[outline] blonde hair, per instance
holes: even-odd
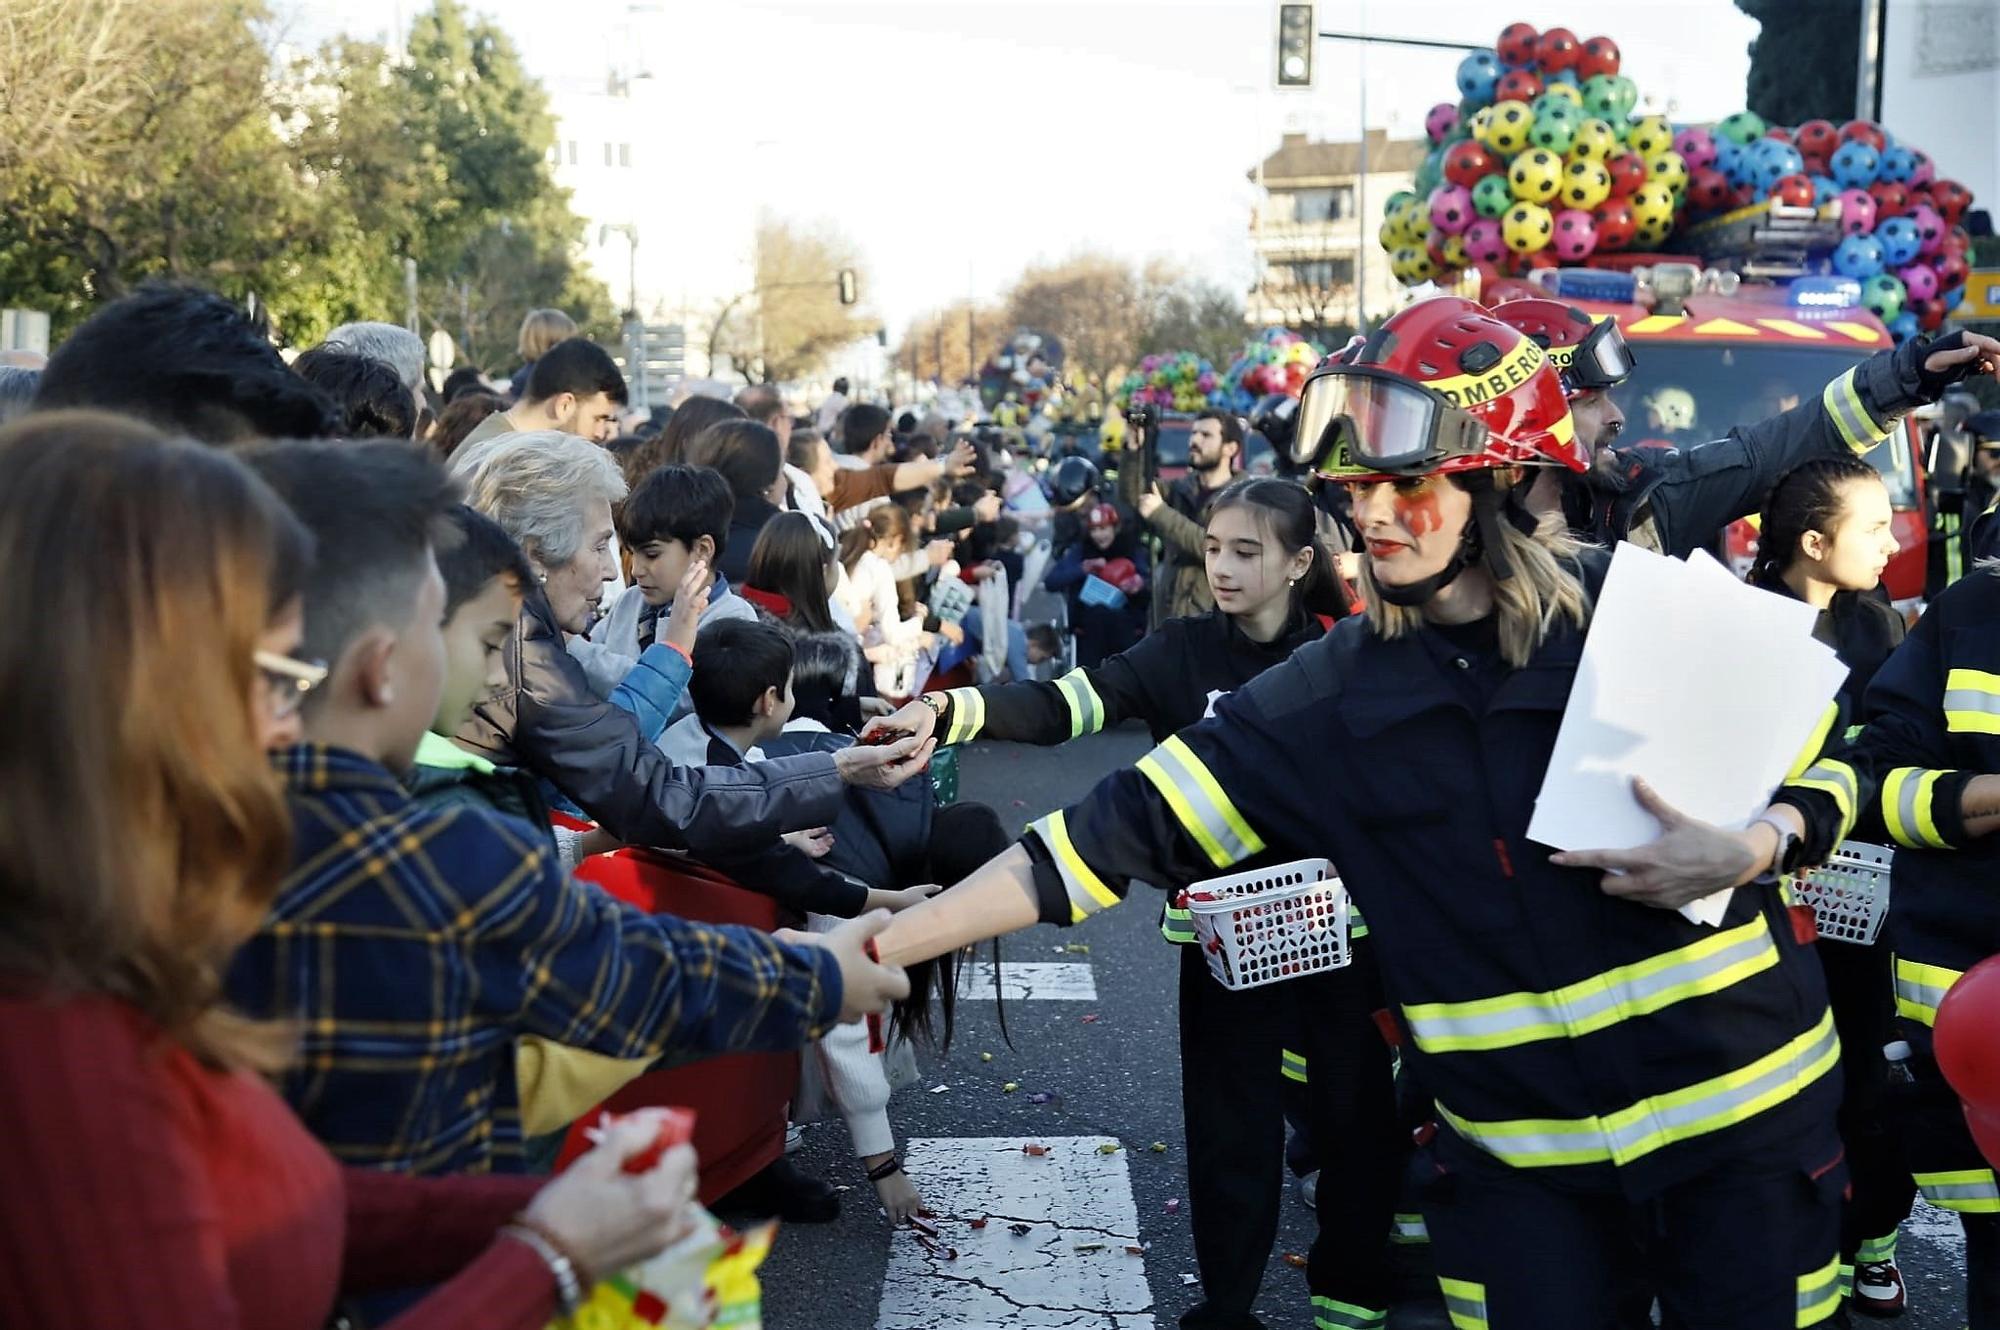
[[[536,361],[558,343],[577,334],[577,324],[562,310],[550,308],[539,308],[528,312],[521,325],[517,341],[517,352],[524,361]]]
[[[1500,523],[1502,547],[1513,568],[1513,577],[1495,580],[1495,603],[1499,618],[1499,640],[1503,658],[1510,667],[1520,668],[1564,621],[1581,630],[1587,625],[1591,607],[1587,591],[1569,567],[1583,546],[1567,530],[1559,512],[1544,514],[1532,536],[1504,520]],[[1366,559],[1362,561],[1361,587],[1367,618],[1379,637],[1392,641],[1416,630],[1424,622],[1422,607],[1393,605],[1381,598]]]

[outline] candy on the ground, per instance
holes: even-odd
[[[1032,1230],[1033,1226],[1023,1222],[1017,1222],[1009,1225],[1010,1232],[1015,1236],[1020,1237],[1028,1235]]]
[[[1122,1147],[1118,1143],[1112,1142],[1107,1142],[1102,1144],[1097,1148],[1097,1152],[1103,1155],[1110,1155],[1118,1153]]]
[[[949,1088],[948,1084],[942,1083],[931,1088],[928,1093],[939,1094],[947,1092]]]
[[[1134,1255],[1143,1255],[1149,1250],[1150,1244],[1127,1244],[1125,1248],[1126,1253]]]
[[[1068,954],[1091,955],[1091,948],[1089,944],[1075,943],[1065,944],[1062,950]]]
[[[1083,1015],[1080,1019],[1081,1023],[1088,1024],[1093,1024],[1098,1023],[1100,1018],[1098,1014],[1093,1013]]]
[[[1172,1215],[1180,1212],[1182,1204],[1180,1198],[1169,1198],[1164,1205],[1165,1213]]]
[[[1287,1252],[1283,1254],[1284,1262],[1295,1268],[1306,1268],[1308,1262],[1306,1257],[1296,1253]]]
[[[912,1216],[906,1221],[910,1227],[926,1235],[934,1238],[940,1235],[938,1229],[920,1213]]]
[[[982,1230],[987,1227],[989,1220],[983,1216],[969,1221],[969,1228],[976,1230]]]
[[[989,1063],[993,1061],[993,1053],[982,1051],[979,1056],[982,1063]]]
[[[1024,1144],[1021,1152],[1031,1157],[1043,1157],[1049,1153],[1049,1148],[1042,1144]]]
[[[1179,1278],[1182,1285],[1186,1287],[1191,1287],[1199,1284],[1199,1278],[1196,1274],[1182,1273]]]

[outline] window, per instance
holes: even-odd
[[[567,142],[567,159],[569,165],[574,166],[578,164],[578,146],[576,141],[571,140]]]
[[[618,166],[628,169],[631,165],[631,145],[627,143],[618,144]]]
[[[1292,285],[1301,288],[1327,290],[1352,283],[1354,275],[1354,264],[1351,258],[1342,257],[1329,260],[1299,262],[1288,265],[1288,272]]]

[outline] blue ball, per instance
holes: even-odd
[[[1560,70],[1547,76],[1545,80],[1545,85],[1559,83],[1574,87],[1580,86],[1580,81],[1576,69],[1570,68]]]
[[[1920,330],[1916,315],[1906,310],[1887,324],[1888,330],[1894,339],[1899,343],[1917,335]]]
[[[1815,193],[1815,205],[1822,205],[1837,198],[1842,189],[1830,176],[1816,175],[1811,177]]]
[[[1921,235],[1915,219],[1907,217],[1893,217],[1879,223],[1873,235],[1882,248],[1885,265],[1891,268],[1900,268],[1914,261],[1921,249]]]
[[[1733,187],[1741,187],[1751,182],[1749,172],[1751,160],[1745,148],[1726,139],[1717,139],[1715,144],[1717,151],[1714,169],[1719,170]]]
[[[1901,146],[1893,146],[1885,149],[1880,155],[1878,179],[1896,182],[1907,182],[1915,172],[1917,165],[1916,154]]]
[[[1759,142],[1753,153],[1756,187],[1767,194],[1784,176],[1804,172],[1804,159],[1796,149],[1777,140],[1766,139]]]
[[[1466,56],[1458,67],[1456,77],[1457,85],[1462,97],[1482,105],[1491,104],[1496,84],[1502,72],[1502,66],[1496,53],[1490,50],[1480,50]]]
[[[1858,140],[1852,140],[1842,145],[1834,154],[1829,164],[1832,176],[1845,188],[1865,188],[1875,182],[1880,166],[1880,157],[1870,145]]]
[[[1966,287],[1962,285],[1942,294],[1942,299],[1947,310],[1955,310],[1962,304],[1966,297]]]
[[[1844,238],[1834,252],[1833,265],[1841,275],[1863,281],[1881,272],[1884,265],[1884,246],[1875,236],[1859,235]]]

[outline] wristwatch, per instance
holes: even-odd
[[[1777,842],[1771,863],[1755,881],[1774,881],[1779,877],[1794,872],[1802,853],[1803,844],[1798,834],[1773,813],[1768,812],[1758,818],[1755,822],[1771,826],[1777,834]]]
[[[949,704],[949,697],[932,693],[924,693],[919,696],[918,701],[927,708],[931,710],[939,722],[943,721]]]
[[[550,1238],[524,1221],[518,1219],[502,1229],[502,1233],[519,1241],[535,1252],[548,1268],[556,1289],[558,1303],[564,1316],[572,1316],[582,1307],[584,1299],[584,1282],[571,1258]]]

